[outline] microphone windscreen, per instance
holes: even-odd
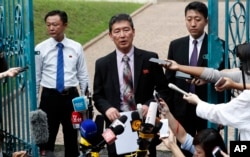
[[[87,140],[93,139],[95,136],[97,132],[97,127],[95,123],[91,119],[87,119],[83,121],[82,121],[80,125],[80,130],[81,136]]]
[[[74,111],[81,112],[82,112],[88,109],[88,106],[84,97],[82,96],[78,96],[80,97],[77,97],[73,99],[72,98],[72,102],[74,109]]]
[[[126,115],[122,115],[119,119],[124,125],[127,120],[127,116]]]
[[[142,123],[142,119],[141,121],[140,116],[138,112],[137,111],[133,111],[131,114],[131,120],[132,118],[131,123],[131,127],[133,131],[139,131]]]
[[[38,144],[42,144],[47,143],[49,136],[48,124],[47,119],[47,114],[43,111],[40,109],[33,111],[30,112],[30,119],[31,131],[31,135],[33,138],[35,143]]]
[[[125,128],[121,125],[119,125],[114,128],[112,128],[112,132],[113,131],[115,135],[119,135],[123,133],[124,129]]]
[[[119,117],[119,119],[114,120],[110,126],[110,127],[114,128],[119,125],[123,125],[121,126],[125,127],[125,123],[127,119],[127,116],[125,115],[121,115],[123,116]]]

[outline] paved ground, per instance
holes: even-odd
[[[134,41],[135,46],[139,48],[150,50],[158,53],[160,58],[166,58],[167,54],[168,48],[170,41],[177,38],[188,34],[185,27],[184,18],[184,8],[190,1],[183,0],[181,1],[163,0],[159,0],[158,3],[150,5],[145,5],[140,11],[133,13],[133,20],[134,22],[136,35]],[[94,68],[95,61],[99,58],[114,50],[114,44],[109,38],[106,31],[98,37],[92,41],[84,45],[85,53],[87,60],[87,64],[91,80],[91,84],[93,82]],[[63,134],[59,133],[56,143],[57,143],[56,153],[57,157],[61,157],[65,155],[63,155],[63,148],[61,145],[63,144],[62,135]],[[171,156],[163,145],[161,144],[157,147],[158,151],[158,157],[166,157]],[[218,10],[224,10],[224,3],[219,5],[220,9]],[[219,21],[223,21],[224,14],[219,16],[223,18]],[[108,156],[106,155],[102,155],[102,157]],[[224,25],[221,26],[224,27]]]

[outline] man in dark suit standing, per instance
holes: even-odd
[[[207,59],[205,59],[205,55],[207,55],[208,49],[208,37],[204,30],[208,23],[208,11],[207,7],[204,3],[195,1],[188,4],[185,9],[185,21],[187,29],[190,35],[174,40],[170,43],[168,54],[168,59],[174,60],[178,63],[183,65],[198,66],[207,67]],[[196,116],[195,107],[191,105],[187,105],[185,100],[183,100],[183,95],[177,92],[173,92],[171,99],[170,108],[175,117],[183,126],[187,132],[193,136],[199,131],[203,129],[207,128],[207,120],[202,119]],[[207,85],[197,86],[192,85],[184,79],[175,78],[176,72],[172,71],[166,70],[166,76],[168,81],[173,83],[182,89],[188,92],[192,92],[197,94],[202,100],[207,101]],[[193,63],[192,58],[194,58],[197,62]],[[224,63],[221,63],[220,69],[223,67]],[[193,156],[190,154],[186,154],[185,152],[185,156]],[[196,54],[195,58],[193,54]]]
[[[145,117],[147,113],[149,104],[153,100],[153,93],[155,89],[162,98],[166,100],[169,92],[168,84],[163,71],[162,67],[149,61],[150,57],[159,58],[156,53],[147,51],[137,48],[133,44],[133,40],[135,33],[133,22],[130,16],[126,14],[119,14],[111,17],[109,24],[109,35],[116,47],[114,51],[107,55],[97,60],[95,64],[94,85],[94,91],[93,98],[95,107],[101,114],[105,116],[107,126],[116,119],[120,117],[120,112],[135,110],[136,104],[141,103],[143,110],[143,116]],[[124,97],[127,93],[123,91],[128,88],[125,81],[124,83],[123,70],[126,65],[125,61],[123,59],[125,55],[127,57],[132,77],[132,83],[129,97]],[[111,145],[112,146],[108,146],[109,157],[113,157],[120,156],[116,154],[115,147]],[[156,148],[155,148],[150,156],[156,156]],[[126,101],[131,98],[131,103],[127,104]]]

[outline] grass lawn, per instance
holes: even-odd
[[[92,39],[108,28],[108,22],[112,15],[119,13],[126,13],[130,14],[132,13],[144,5],[144,4],[140,3],[116,2],[92,2],[81,0],[70,0],[72,1],[66,0],[33,0],[34,16],[35,41],[36,44],[49,37],[47,34],[46,27],[44,20],[44,17],[46,13],[52,10],[57,9],[63,10],[67,12],[68,16],[68,28],[66,29],[66,33],[67,37],[77,41],[84,44]]]

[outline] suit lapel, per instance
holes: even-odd
[[[182,51],[183,54],[183,58],[182,56],[183,62],[182,64],[187,65],[189,65],[189,36],[187,36],[183,41],[183,49],[182,47],[183,53]]]
[[[205,34],[202,44],[199,56],[197,64],[197,66],[202,65],[203,61],[207,59],[205,58],[207,54],[208,49],[207,46],[208,45],[207,42],[208,42],[207,39],[207,37],[208,39],[207,34]]]
[[[141,57],[142,53],[141,51],[136,48],[134,50],[134,93],[136,93],[138,82],[141,74],[143,62],[143,58]]]
[[[110,58],[109,64],[109,68],[111,71],[111,76],[114,88],[115,88],[115,92],[113,93],[120,93],[119,79],[117,65],[117,60],[116,53],[114,50]]]

